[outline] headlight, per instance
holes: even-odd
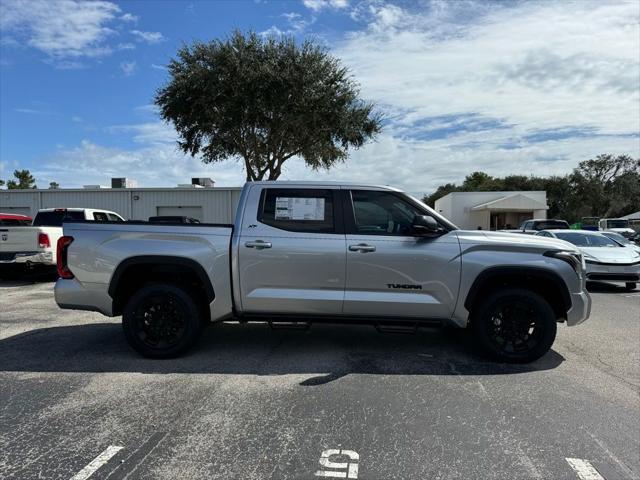
[[[583,255],[578,253],[566,251],[550,251],[543,254],[546,256],[559,259],[564,261],[568,263],[574,270],[579,277],[582,278],[582,272],[586,269],[585,259]]]

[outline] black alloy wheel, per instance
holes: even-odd
[[[515,363],[526,363],[538,359],[549,350],[555,339],[557,328],[557,322],[553,310],[547,301],[538,294],[529,290],[504,288],[492,293],[472,314],[472,327],[482,349],[490,356],[500,361]]]
[[[144,356],[152,358],[172,358],[178,356],[192,346],[200,335],[203,325],[202,317],[198,306],[190,294],[178,286],[167,284],[155,284],[142,287],[129,300],[123,312],[123,328],[128,343],[137,351]]]

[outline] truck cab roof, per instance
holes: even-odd
[[[276,181],[270,180],[272,181],[259,181],[247,182],[247,184],[252,185],[269,186],[289,188],[298,186],[305,187],[316,187],[320,188],[324,187],[333,188],[338,188],[342,187],[351,188],[361,188],[401,192],[401,190],[387,185],[382,185],[353,182],[321,181],[282,181],[278,180]]]

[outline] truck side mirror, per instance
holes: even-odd
[[[417,215],[413,217],[412,228],[412,234],[418,236],[430,236],[437,235],[441,234],[443,230],[434,218],[430,216],[426,215]]]

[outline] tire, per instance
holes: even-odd
[[[493,292],[471,312],[471,325],[475,340],[484,353],[491,358],[498,361],[510,363],[529,363],[539,358],[549,351],[556,337],[557,325],[556,317],[553,310],[547,301],[537,293],[529,290],[517,288],[503,288]]]
[[[180,287],[168,284],[155,284],[142,287],[128,300],[123,312],[123,330],[128,343],[132,348],[145,357],[160,359],[177,357],[193,346],[199,338],[204,324],[200,309],[192,297]]]
[[[626,282],[625,287],[627,291],[631,291],[635,290],[637,286],[636,282]]]

